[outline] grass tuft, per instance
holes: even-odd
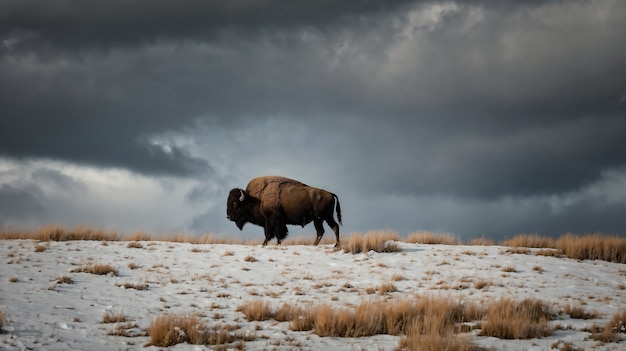
[[[236,311],[241,312],[244,314],[247,321],[264,321],[273,318],[273,315],[271,305],[261,299],[250,301],[240,306]]]
[[[111,274],[117,277],[118,270],[110,265],[108,264],[92,264],[94,265],[82,266],[71,270],[71,272],[81,272],[93,274],[98,275],[106,275]]]
[[[0,334],[2,331],[2,329],[7,322],[7,318],[6,313],[4,310],[0,309]]]
[[[616,263],[626,263],[626,238],[617,236],[611,236],[599,233],[583,235],[577,235],[569,233],[559,237],[556,242],[556,248],[561,251],[569,258],[584,260],[603,260]]]
[[[502,246],[518,247],[533,248],[555,248],[555,243],[554,239],[549,237],[543,236],[536,234],[518,234],[512,238],[501,242]]]
[[[120,323],[128,321],[122,312],[117,312],[107,311],[103,317],[101,323]]]
[[[429,231],[419,231],[411,233],[407,236],[406,243],[412,243],[427,244],[456,245],[460,243],[453,234],[449,233],[436,233]]]
[[[235,333],[230,333],[240,328],[237,325],[225,324],[210,327],[206,324],[196,315],[176,315],[168,314],[156,318],[146,330],[150,339],[148,346],[167,347],[175,345],[179,343],[186,343],[198,345],[220,345],[219,349],[229,349],[233,347],[240,350],[244,341],[250,341],[256,338],[254,335],[239,332]]]
[[[397,252],[401,251],[396,242],[400,240],[400,236],[396,233],[392,231],[371,231],[364,234],[357,233],[349,236],[346,240],[342,241],[341,245],[344,251],[354,254],[363,253],[371,251],[382,252]]]
[[[483,323],[481,331],[479,335],[484,336],[489,336],[504,339],[525,339],[538,338],[548,336],[552,333],[552,329],[547,323],[554,318],[554,314],[546,303],[540,300],[528,299],[519,302],[507,298],[503,298],[490,304],[487,309],[487,321]]]

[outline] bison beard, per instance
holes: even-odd
[[[308,186],[296,180],[277,176],[267,176],[252,179],[245,190],[237,188],[231,190],[227,202],[227,218],[235,222],[240,231],[247,222],[264,227],[265,235],[264,246],[275,236],[279,245],[288,234],[287,225],[299,225],[303,227],[313,221],[317,232],[317,237],[314,244],[318,244],[324,233],[323,222],[325,221],[334,231],[336,238],[336,247],[340,245],[339,232],[339,224],[334,220],[333,212],[336,210],[338,220],[341,224],[341,211],[338,197],[334,194],[324,190]]]

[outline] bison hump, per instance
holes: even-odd
[[[252,179],[248,184],[246,190],[249,194],[255,197],[259,198],[263,198],[269,195],[270,197],[274,196],[278,197],[280,193],[280,189],[283,185],[287,185],[306,186],[306,185],[296,180],[280,176],[263,176]]]

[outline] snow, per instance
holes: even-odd
[[[626,350],[626,341],[604,344],[591,340],[584,328],[607,323],[616,312],[626,308],[626,265],[600,261],[585,261],[534,255],[534,249],[528,254],[511,254],[507,247],[496,246],[428,245],[400,243],[401,252],[352,254],[334,250],[332,246],[262,246],[214,244],[203,245],[157,241],[146,241],[129,248],[129,242],[74,241],[41,243],[27,240],[1,240],[0,246],[0,307],[6,317],[0,340],[0,349],[15,350],[110,350],[131,349],[156,350],[161,348],[149,346],[145,330],[155,318],[167,314],[200,314],[208,325],[234,324],[256,336],[254,341],[245,341],[245,350],[393,350],[397,349],[400,337],[387,335],[358,338],[319,337],[311,332],[294,332],[289,329],[289,323],[276,321],[248,322],[238,308],[247,302],[262,299],[276,308],[285,303],[300,306],[328,304],[339,307],[355,306],[379,295],[366,294],[366,289],[392,282],[398,290],[383,297],[390,300],[429,295],[442,296],[461,301],[488,303],[502,297],[517,299],[538,298],[560,309],[568,303],[598,313],[598,318],[588,320],[572,319],[563,314],[550,323],[564,327],[546,338],[527,340],[502,340],[491,337],[472,336],[477,345],[494,350],[549,350],[566,342],[584,350]],[[107,335],[117,327],[117,323],[101,323],[106,313],[125,315],[129,336]],[[110,264],[118,270],[118,275],[99,275],[72,271],[88,264]],[[178,344],[168,348],[174,350],[198,350],[206,348],[200,345]],[[125,284],[147,284],[147,290],[124,288]],[[474,284],[481,279],[492,283],[480,288]],[[74,282],[62,283],[57,280],[68,276]],[[45,251],[35,252],[35,245],[45,245]],[[392,281],[394,275],[404,278]]]

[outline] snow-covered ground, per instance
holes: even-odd
[[[626,308],[626,265],[597,261],[584,261],[527,254],[512,254],[501,246],[449,246],[398,243],[403,252],[351,254],[333,250],[332,246],[258,246],[217,244],[205,245],[152,241],[131,245],[127,242],[74,241],[41,243],[25,240],[0,240],[0,309],[5,312],[5,324],[0,335],[0,349],[17,350],[117,350],[134,349],[157,350],[155,346],[145,347],[149,340],[144,331],[155,318],[167,314],[201,314],[208,325],[231,323],[254,336],[255,340],[245,342],[245,350],[363,350],[396,350],[401,337],[386,335],[358,338],[319,337],[311,332],[295,332],[290,330],[288,322],[248,322],[237,309],[245,303],[259,299],[270,302],[275,308],[286,302],[296,306],[328,304],[339,307],[355,306],[368,299],[381,297],[366,290],[391,282],[398,290],[384,296],[391,303],[396,299],[427,295],[441,296],[460,301],[473,301],[487,304],[501,297],[517,299],[537,298],[561,309],[567,303],[598,314],[596,319],[581,320],[562,315],[551,324],[563,326],[547,338],[527,340],[502,340],[490,337],[472,337],[476,344],[492,350],[549,350],[561,340],[584,350],[626,350],[626,341],[604,344],[588,339],[590,334],[582,330],[594,324],[602,326],[619,310]],[[109,264],[118,270],[118,276],[71,272],[79,267],[94,264]],[[128,322],[124,322],[128,336],[109,335],[119,323],[102,323],[106,314],[123,314]],[[169,349],[186,350],[206,349],[200,345],[178,344]],[[137,285],[147,284],[147,290],[124,288],[125,283]],[[60,282],[62,277],[72,278],[65,283]],[[475,284],[482,280],[490,284]]]

